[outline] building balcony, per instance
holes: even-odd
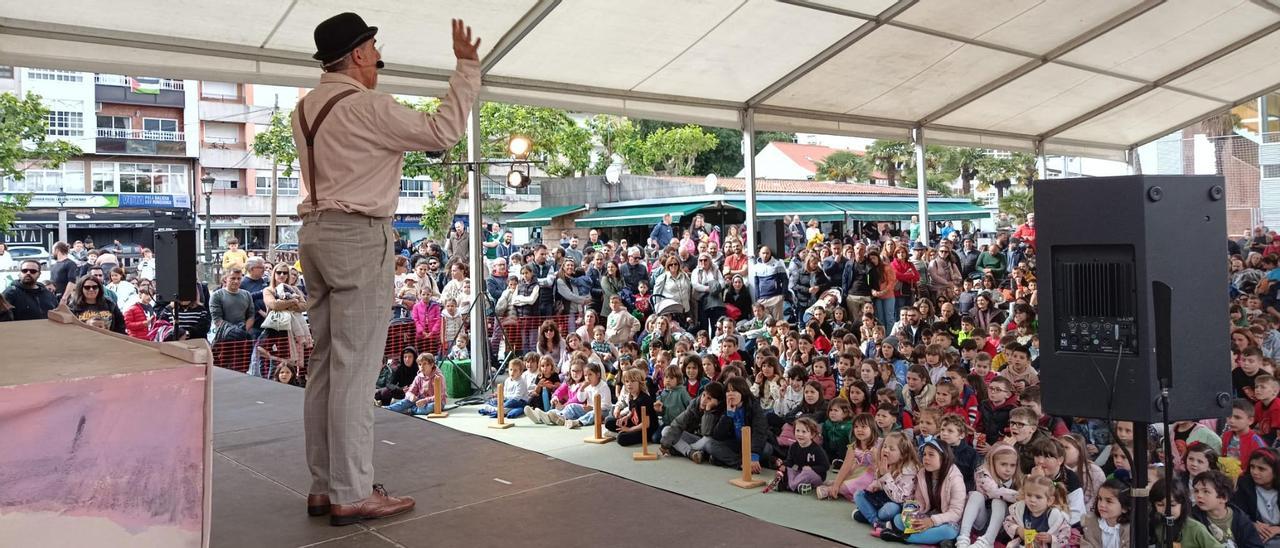
[[[96,102],[142,105],[184,107],[186,98],[184,82],[180,80],[160,79],[158,93],[138,93],[134,92],[129,78],[121,75],[99,74],[95,76],[95,98]]]
[[[259,163],[256,158],[248,158],[252,155],[242,144],[236,149],[232,145],[220,146],[211,146],[207,142],[202,148],[199,156],[201,165],[210,168],[228,168],[235,169],[260,168]],[[267,170],[271,167],[267,165]]]
[[[186,156],[185,132],[133,130],[100,128],[97,130],[96,147],[96,152],[102,154],[158,155],[163,156]]]

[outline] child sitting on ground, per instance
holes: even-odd
[[[835,468],[841,467],[844,450],[849,445],[852,428],[852,419],[853,415],[852,408],[848,400],[843,398],[837,398],[829,402],[827,412],[827,420],[821,423],[821,436],[823,448],[827,455],[831,457],[831,466]]]
[[[822,484],[827,473],[829,465],[827,454],[814,438],[818,431],[818,425],[812,418],[802,417],[795,421],[795,442],[789,447],[785,461],[779,458],[776,476],[764,489],[765,494],[779,488],[806,495],[813,491],[814,486]]]
[[[515,357],[508,365],[508,377],[503,383],[505,418],[512,419],[520,417],[524,414],[524,408],[528,403],[528,398],[530,390],[529,379],[525,374],[524,360]],[[497,403],[496,398],[490,398],[486,404],[479,409],[479,413],[483,415],[496,418],[497,414]]]
[[[818,355],[813,358],[811,369],[811,373],[808,380],[818,382],[822,387],[822,395],[824,399],[829,400],[835,398],[838,393],[835,379],[831,374],[829,358],[824,355]]]
[[[684,377],[678,366],[667,366],[664,377],[664,388],[658,392],[654,405],[654,409],[659,415],[661,427],[669,426],[674,423],[675,419],[691,404],[692,398],[682,386]],[[661,428],[654,428],[650,430],[660,432]]]
[[[1064,489],[1053,481],[1042,476],[1028,478],[1024,483],[1021,493],[1021,500],[1012,505],[1004,523],[1005,532],[1012,538],[1005,548],[1031,547],[1048,545],[1056,548],[1068,546],[1072,529],[1068,517]]]
[[[617,433],[617,441],[620,446],[630,446],[642,443],[644,421],[648,421],[648,428],[651,432],[657,429],[657,414],[654,405],[654,398],[648,393],[644,373],[640,369],[632,368],[621,373],[624,386],[623,393],[628,407],[624,410],[615,409],[614,414],[606,420],[604,426],[611,432]]]
[[[856,493],[864,489],[875,479],[873,466],[875,455],[878,451],[880,443],[880,431],[871,414],[863,413],[853,416],[852,438],[843,456],[842,462],[835,479],[817,487],[816,492],[818,500],[843,496],[852,501]]]
[[[920,469],[920,461],[914,446],[906,434],[899,432],[887,433],[882,442],[879,456],[875,461],[875,479],[864,489],[855,493],[855,501],[857,508],[852,517],[855,521],[870,524],[874,532],[901,514],[902,504],[914,498],[916,491],[916,477]]]
[[[1081,548],[1120,548],[1128,545],[1131,535],[1129,526],[1132,507],[1131,489],[1127,483],[1112,479],[1102,484],[1098,490],[1093,511],[1087,514],[1082,521]]]
[[[405,398],[391,404],[386,408],[399,413],[415,415],[425,415],[433,412],[435,399],[440,397],[441,407],[445,402],[445,393],[436,394],[436,384],[437,378],[443,391],[448,392],[443,377],[437,368],[435,357],[429,353],[422,353],[417,358],[419,370],[412,383],[405,391]]]
[[[986,548],[993,547],[1004,521],[1009,505],[1017,501],[1024,478],[1019,467],[1019,456],[1012,446],[1000,444],[992,447],[981,466],[974,472],[976,489],[969,493],[965,510],[956,544],[956,548]],[[978,539],[970,542],[973,530],[979,531]]]

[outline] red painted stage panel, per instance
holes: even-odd
[[[76,323],[64,324],[52,321],[0,323],[0,454],[0,546],[42,545],[127,546],[207,546],[209,511],[209,355],[202,342],[164,345],[135,341]]]

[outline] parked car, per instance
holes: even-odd
[[[36,260],[44,267],[48,267],[51,258],[48,252],[41,247],[33,246],[14,246],[8,247],[8,251],[16,263],[17,262],[28,260]]]
[[[126,272],[130,274],[135,272],[137,263],[141,259],[143,246],[139,244],[118,243],[111,243],[99,247],[98,249],[113,252],[119,261],[119,264]]]

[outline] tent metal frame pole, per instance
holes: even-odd
[[[920,230],[920,242],[927,247],[930,243],[928,217],[928,191],[924,135],[923,127],[917,126],[912,131],[912,138],[914,145],[917,179],[918,213],[918,219]]]
[[[1045,180],[1047,177],[1047,159],[1045,154],[1044,143],[1042,139],[1035,142],[1035,153],[1037,160],[1037,175],[1040,180]]]
[[[747,252],[750,256],[754,256],[758,247],[758,243],[756,235],[758,229],[757,222],[756,180],[754,154],[755,123],[754,118],[754,109],[749,108],[742,111],[742,149],[744,165],[744,178],[745,182],[744,195],[746,215],[745,219]]]
[[[468,235],[470,251],[469,264],[471,283],[471,297],[474,304],[470,316],[470,347],[472,378],[479,387],[484,387],[488,379],[488,360],[489,356],[488,337],[483,335],[485,331],[485,314],[487,299],[485,279],[486,275],[483,244],[482,181],[480,170],[488,167],[476,162],[482,162],[480,120],[481,103],[477,100],[473,105],[467,119],[466,145],[468,162],[473,162],[467,171],[470,224]]]

